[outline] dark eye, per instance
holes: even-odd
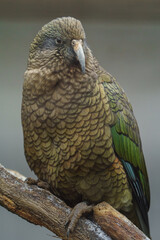
[[[60,38],[56,38],[55,41],[56,44],[58,45],[62,44],[62,40]]]

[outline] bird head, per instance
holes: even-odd
[[[85,37],[85,33],[80,21],[74,18],[70,17],[61,17],[63,18],[58,18],[54,20],[43,26],[41,30],[40,30],[31,44],[29,57],[28,64],[28,68],[42,68],[44,67],[52,69],[57,72],[64,69],[64,67],[78,69],[83,73],[85,73],[85,66],[88,48],[87,47]]]

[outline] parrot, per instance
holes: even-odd
[[[55,19],[44,25],[35,37],[30,46],[27,65],[27,69],[24,74],[23,92],[21,113],[24,141],[24,146],[25,156],[29,166],[34,172],[39,179],[49,184],[52,193],[64,200],[68,205],[73,207],[80,203],[95,204],[105,201],[125,215],[139,228],[148,236],[150,236],[148,213],[150,202],[150,196],[149,183],[138,125],[134,115],[132,107],[124,91],[114,77],[102,68],[90,49],[87,44],[86,35],[83,27],[80,21],[72,17],[61,17]]]

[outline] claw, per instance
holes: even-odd
[[[27,178],[26,178],[25,182],[29,185],[37,185],[37,180],[33,179],[29,177]]]
[[[36,185],[41,188],[46,190],[50,190],[50,187],[48,183],[43,181],[39,179],[36,180],[31,178],[27,178],[25,181],[27,184],[32,185]]]
[[[79,219],[83,214],[91,212],[93,208],[93,205],[88,206],[86,203],[87,202],[82,202],[80,203],[79,203],[74,207],[69,215],[67,220],[65,226],[67,229],[67,238],[69,238],[70,233],[74,230]]]
[[[70,230],[67,230],[67,238],[69,238],[70,232]]]

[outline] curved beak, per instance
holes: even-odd
[[[81,67],[82,73],[85,73],[85,57],[82,45],[82,40],[77,40],[73,39],[72,42],[73,49],[76,55],[77,59],[79,62]]]

